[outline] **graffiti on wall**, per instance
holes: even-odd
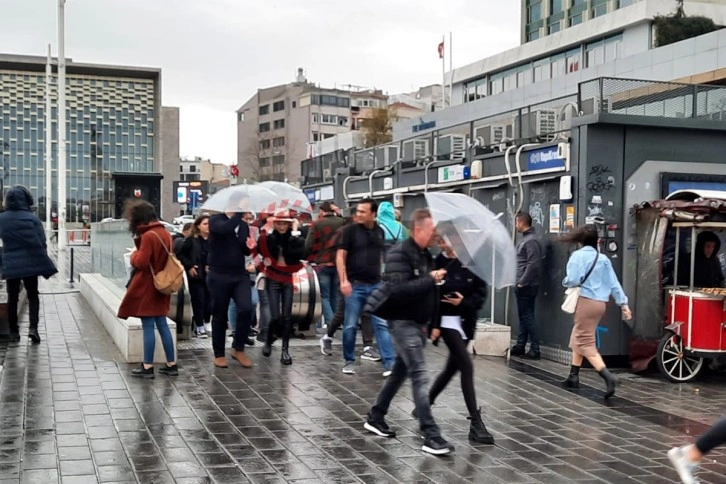
[[[529,209],[529,213],[532,218],[533,224],[541,227],[544,223],[545,217],[541,205],[540,201],[530,204]]]
[[[588,181],[586,186],[587,190],[593,193],[600,194],[608,192],[615,187],[615,179],[609,167],[601,164],[593,165],[588,174]]]

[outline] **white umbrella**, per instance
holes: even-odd
[[[495,288],[500,289],[516,284],[516,252],[512,241],[505,226],[501,223],[496,215],[475,199],[462,194],[448,193],[433,193],[429,192],[424,195],[440,234],[446,238],[456,253],[463,266]]]
[[[287,183],[275,181],[263,181],[257,185],[268,189],[277,195],[277,199],[274,205],[269,206],[264,210],[270,213],[275,213],[279,211],[294,210],[297,212],[304,212],[312,214],[313,211],[311,203],[303,191]]]
[[[222,212],[230,211],[239,212],[256,212],[265,211],[271,204],[275,204],[278,199],[278,195],[267,188],[258,184],[255,185],[243,184],[228,187],[223,189],[211,196],[202,206],[202,210]]]

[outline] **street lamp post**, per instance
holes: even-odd
[[[45,121],[45,204],[46,217],[45,215],[46,225],[47,240],[49,247],[52,235],[52,221],[51,217],[52,197],[52,114],[51,86],[52,88],[51,46],[49,43],[48,48],[46,70],[46,89],[45,108],[46,112]]]
[[[65,41],[65,26],[64,9],[66,0],[58,0],[58,161],[57,165],[58,175],[57,201],[58,217],[58,250],[65,250],[66,246],[66,231],[65,227],[66,219],[66,141],[66,80]]]

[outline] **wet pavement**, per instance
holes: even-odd
[[[715,374],[693,384],[672,385],[654,374],[644,377],[623,374],[624,384],[610,404],[602,401],[602,384],[595,372],[583,370],[583,389],[564,391],[556,383],[569,369],[550,362],[476,358],[475,366],[477,395],[485,414],[485,421],[497,440],[495,446],[472,445],[467,441],[468,423],[457,379],[442,395],[432,410],[446,437],[454,441],[456,452],[443,459],[423,454],[416,421],[409,415],[413,405],[408,383],[395,400],[387,420],[399,436],[389,440],[370,435],[362,427],[363,420],[383,381],[381,363],[359,362],[356,375],[342,375],[340,346],[336,341],[334,357],[322,357],[315,341],[298,342],[293,349],[294,365],[282,367],[277,348],[270,359],[262,358],[259,346],[249,350],[256,367],[247,370],[232,362],[229,369],[214,369],[210,339],[181,343],[178,358],[181,368],[179,377],[157,376],[155,380],[133,380],[130,370],[80,294],[63,290],[63,284],[42,285],[41,345],[29,346],[26,337],[17,345],[0,344],[0,353],[5,352],[4,370],[0,376],[0,483],[57,483],[134,482],[145,483],[336,482],[619,483],[654,483],[677,482],[664,452],[698,434],[726,410],[726,377]],[[726,457],[719,449],[699,475],[703,482],[726,483]],[[444,346],[427,351],[432,373],[443,367],[446,351]]]

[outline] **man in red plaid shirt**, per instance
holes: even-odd
[[[316,264],[317,268],[317,274],[321,292],[323,313],[326,324],[330,324],[333,318],[337,300],[339,282],[335,264],[337,245],[335,236],[339,229],[345,224],[345,220],[340,216],[338,207],[330,202],[322,202],[319,207],[319,218],[310,227],[305,242],[305,254],[307,260]]]

